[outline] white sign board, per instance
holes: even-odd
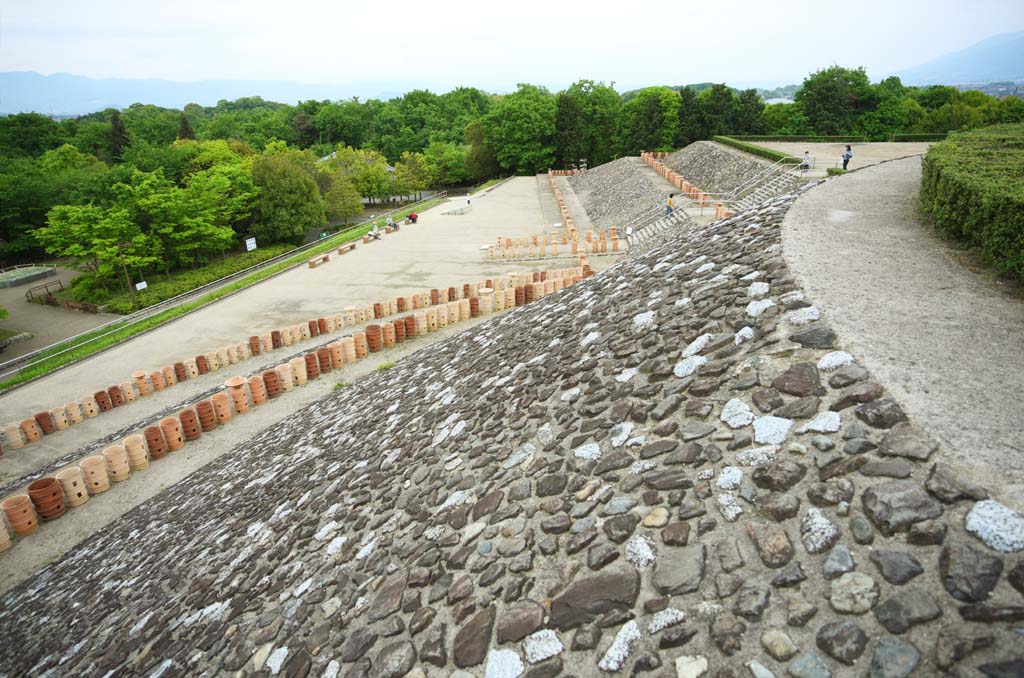
[[[135,284],[135,286],[136,290],[140,291],[146,289],[148,286],[146,281],[142,281]]]
[[[248,238],[245,242],[247,251],[252,251],[257,249],[256,240],[253,236],[253,238]]]

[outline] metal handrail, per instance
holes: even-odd
[[[729,195],[733,200],[742,192],[760,183],[766,179],[781,173],[779,170],[780,166],[788,169],[802,165],[802,160],[788,156],[777,161],[738,186]],[[796,163],[786,161],[796,160]]]
[[[181,306],[188,299],[216,289],[237,280],[248,276],[263,268],[269,267],[303,252],[326,243],[362,226],[392,214],[405,211],[419,204],[447,196],[447,191],[443,190],[431,197],[391,210],[344,228],[324,239],[316,240],[217,280],[117,319],[21,356],[12,359],[0,364],[0,370],[8,370],[0,374],[0,381],[23,370],[50,359],[78,349],[113,333],[124,329],[176,305]],[[38,360],[22,364],[57,346],[71,342],[86,335],[115,325],[117,326],[80,344],[76,344]],[[302,263],[297,261],[296,266]]]

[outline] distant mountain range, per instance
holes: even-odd
[[[936,84],[957,85],[987,83],[1001,81],[1024,81],[1024,30],[990,37],[963,50],[947,54],[924,64],[892,73],[900,77],[905,85],[932,85]]]

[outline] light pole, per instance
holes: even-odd
[[[131,305],[133,311],[136,304],[135,291],[127,269],[124,257],[124,251],[132,249],[132,242],[118,243],[118,250],[127,284]]]

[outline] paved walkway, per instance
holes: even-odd
[[[815,166],[805,175],[809,180],[825,177],[829,167],[842,167],[841,158],[846,144],[794,142],[754,142],[759,146],[776,150],[801,159],[805,151],[810,153],[815,160]],[[868,142],[850,144],[854,154],[849,166],[850,170],[867,167],[888,160],[926,153],[931,142]]]
[[[875,165],[827,182],[800,197],[783,223],[783,246],[786,258],[797,279],[836,330],[846,350],[854,354],[907,409],[910,416],[940,441],[943,458],[971,467],[971,472],[981,474],[1007,503],[1024,510],[1024,416],[1022,340],[1024,336],[1024,303],[1000,291],[993,283],[965,269],[950,256],[951,249],[918,221],[916,214],[921,170],[919,156]]]

